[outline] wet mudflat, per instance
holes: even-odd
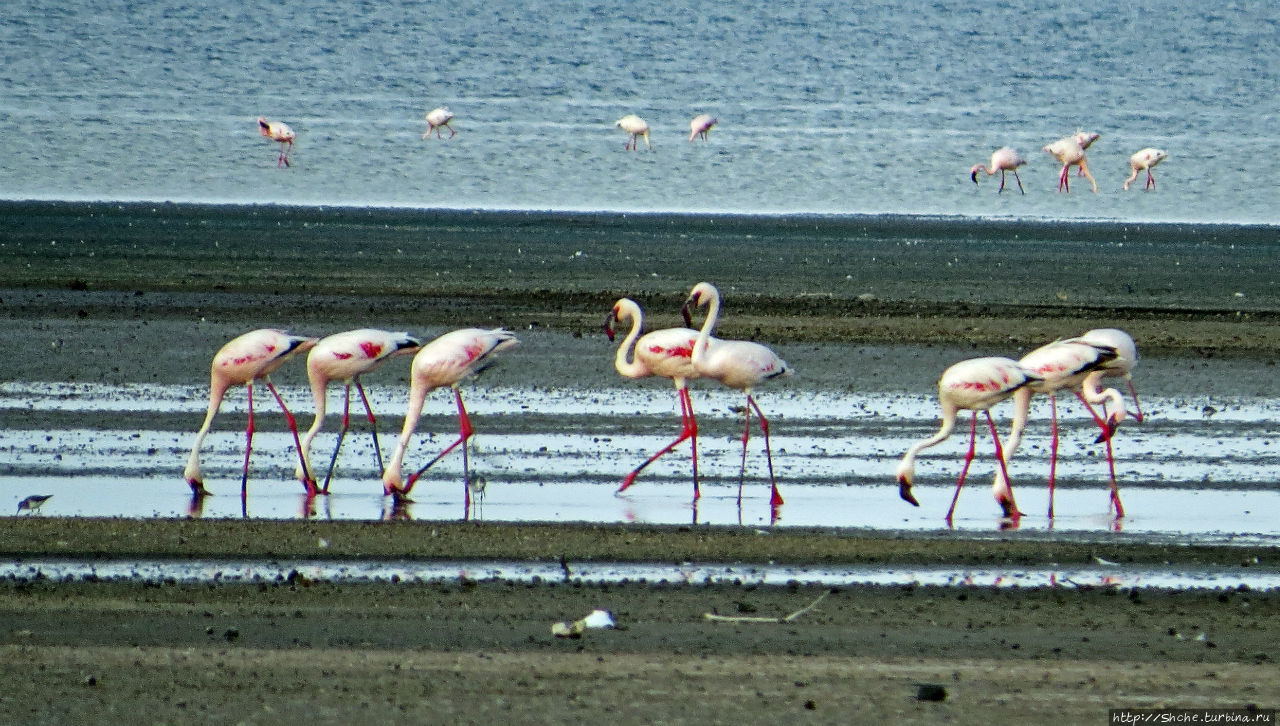
[[[0,484],[5,501],[54,490],[44,514],[5,519],[0,547],[6,559],[301,558],[666,562],[928,565],[1145,565],[1276,570],[1274,499],[1277,315],[1273,230],[1248,228],[1122,229],[1106,226],[894,224],[683,223],[681,219],[481,219],[279,211],[62,207],[6,208],[0,336],[14,355],[0,394]],[[306,711],[331,720],[358,718],[561,721],[605,714],[624,722],[806,719],[846,723],[850,713],[924,721],[1096,720],[1116,706],[1275,705],[1275,593],[1252,590],[1136,590],[1126,587],[847,586],[787,625],[706,623],[702,613],[786,615],[812,602],[827,586],[474,581],[332,584],[301,576],[257,582],[8,581],[0,595],[8,719],[29,722],[117,722],[123,718],[267,721]],[[215,497],[193,504],[178,474],[203,408],[209,356],[227,339],[251,327],[279,326],[319,335],[370,325],[431,335],[468,324],[516,329],[524,344],[472,385],[484,497],[464,511],[458,465],[446,462],[407,510],[389,509],[377,492],[368,433],[357,429],[344,446],[334,494],[308,505],[298,493],[282,417],[267,412],[260,421],[246,521],[238,497],[244,399],[230,401],[205,456]],[[1012,473],[1025,516],[1018,531],[1002,530],[989,494],[990,458],[976,460],[954,532],[940,522],[966,444],[957,437],[920,462],[921,512],[894,498],[890,476],[901,450],[937,427],[930,399],[939,371],[961,357],[1018,354],[1051,339],[1101,325],[1129,329],[1144,355],[1136,379],[1149,420],[1116,436],[1117,474],[1130,513],[1117,532],[1105,506],[1105,464],[1079,409],[1065,432],[1058,523],[1043,518],[1047,439],[1042,407]],[[656,326],[673,325],[684,292],[702,277],[719,283],[727,298],[723,336],[756,338],[779,349],[800,374],[760,394],[774,418],[775,458],[787,504],[771,524],[759,448],[752,448],[742,509],[736,500],[737,398],[697,387],[707,493],[696,511],[689,505],[687,455],[664,460],[623,500],[611,493],[623,473],[675,433],[676,407],[669,383],[618,381],[599,327],[612,299],[628,293],[653,310]],[[399,424],[408,370],[394,361],[368,379],[388,440]],[[549,625],[609,607],[622,627],[570,642],[552,638]],[[444,398],[430,404],[415,451],[424,458],[457,431]],[[275,376],[305,424],[310,407],[300,364]],[[917,681],[945,684],[947,702],[914,702]]]

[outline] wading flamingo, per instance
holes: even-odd
[[[718,121],[718,119],[708,114],[701,114],[694,117],[690,123],[691,133],[688,141],[692,142],[699,137],[705,142],[708,138],[708,132]]]
[[[1017,168],[1027,162],[1012,147],[1003,147],[992,153],[989,167],[981,164],[974,165],[970,171],[971,180],[977,185],[978,181],[977,175],[979,171],[983,171],[989,176],[994,175],[998,170],[1002,178],[998,193],[1002,193],[1005,187],[1005,177],[1006,171],[1012,171],[1018,184],[1020,191],[1025,194],[1018,175]]]
[[[433,130],[439,139],[443,139],[440,129],[445,126],[450,129],[452,139],[456,132],[449,123],[454,115],[446,106],[434,109],[428,112],[425,117],[429,127],[427,131],[422,137],[425,141],[431,134]]]
[[[1069,192],[1069,168],[1074,165],[1079,167],[1081,173],[1089,179],[1093,187],[1093,191],[1097,193],[1097,184],[1088,169],[1083,146],[1078,142],[1074,136],[1067,136],[1044,147],[1042,150],[1052,155],[1063,165],[1059,180],[1059,191]]]
[[[1071,137],[1085,150],[1088,150],[1092,144],[1100,138],[1100,134],[1095,132],[1087,132],[1079,131]],[[1078,168],[1077,177],[1083,173]]]
[[[291,335],[281,330],[259,329],[244,334],[226,343],[214,356],[211,369],[210,401],[205,419],[195,438],[184,472],[184,477],[197,497],[208,494],[204,487],[199,465],[199,451],[228,389],[234,385],[245,385],[248,392],[248,422],[246,432],[246,447],[242,480],[242,499],[247,499],[247,478],[254,431],[253,382],[260,379],[267,385],[283,410],[295,441],[302,466],[306,466],[295,420],[268,376],[278,369],[293,355],[308,351],[317,343],[318,339]],[[307,494],[315,494],[314,486],[307,484]]]
[[[1122,330],[1112,328],[1091,329],[1075,339],[1100,346],[1109,346],[1116,351],[1117,357],[1087,377],[1082,385],[1086,400],[1092,404],[1100,403],[1103,398],[1097,391],[1100,380],[1105,377],[1119,377],[1124,379],[1133,399],[1136,410],[1131,414],[1137,423],[1143,423],[1144,417],[1132,379],[1132,373],[1138,363],[1138,355],[1136,344],[1131,336]]]
[[[634,114],[629,114],[616,121],[615,126],[619,127],[628,134],[628,140],[624,146],[624,149],[631,150],[638,150],[638,139],[641,135],[645,139],[647,148],[651,150],[652,148],[649,138],[649,126],[644,120]]]
[[[1049,396],[1051,411],[1051,435],[1050,468],[1048,482],[1049,497],[1048,518],[1054,517],[1054,500],[1059,434],[1056,401],[1056,391],[1072,388],[1086,405],[1108,439],[1123,418],[1123,407],[1113,422],[1103,420],[1094,413],[1079,389],[1090,374],[1103,368],[1118,357],[1115,348],[1107,345],[1098,345],[1078,339],[1056,341],[1031,351],[1019,360],[1019,365],[1040,378],[1015,393],[1015,413],[1005,451],[1005,461],[1011,460],[1019,447],[1027,422],[1030,398],[1037,393]],[[1123,513],[1113,475],[1112,482],[1112,500],[1120,517]],[[1007,469],[996,472],[996,487],[1000,486],[1001,478],[1007,476]],[[1118,392],[1111,391],[1118,397]]]
[[[772,463],[768,421],[755,401],[752,392],[753,387],[767,380],[792,375],[794,371],[767,346],[747,341],[712,339],[711,333],[717,323],[721,302],[719,292],[711,283],[701,282],[694,286],[681,311],[688,321],[690,308],[694,306],[709,306],[707,316],[699,332],[692,354],[693,367],[701,377],[712,379],[746,393],[745,421],[742,459],[739,481],[739,502],[745,473],[746,455],[750,429],[751,409],[756,410],[764,437],[771,487],[770,505],[776,510],[783,502],[776,484]]]
[[[419,477],[430,467],[459,445],[463,445],[464,479],[466,494],[466,510],[470,511],[469,459],[465,442],[474,432],[460,393],[460,382],[491,364],[494,355],[518,344],[514,334],[502,329],[461,329],[444,334],[422,347],[413,360],[409,401],[402,430],[393,456],[383,473],[384,494],[394,495],[398,499],[407,497]],[[409,442],[418,422],[427,394],[443,385],[452,387],[457,405],[460,428],[459,438],[402,483],[402,466]]]
[[[1151,173],[1151,169],[1167,158],[1167,151],[1155,148],[1145,148],[1131,155],[1129,161],[1132,172],[1131,176],[1124,182],[1124,188],[1127,192],[1130,185],[1137,177],[1140,171],[1145,171],[1147,175],[1146,190],[1156,186],[1155,180]]]
[[[291,151],[296,134],[288,124],[278,121],[269,121],[263,117],[258,117],[257,121],[261,135],[281,144],[277,167],[284,166],[291,166],[287,155]]]
[[[945,370],[938,382],[938,396],[942,411],[942,423],[936,434],[909,447],[896,470],[900,498],[916,506],[920,506],[911,491],[913,483],[915,460],[920,451],[945,441],[952,434],[959,410],[972,411],[970,443],[946,519],[951,522],[958,497],[975,454],[978,411],[983,411],[986,415],[995,446],[995,454],[1000,469],[1005,471],[1005,460],[996,428],[989,409],[1039,379],[1012,359],[999,357],[984,357],[958,362]],[[1005,517],[1020,518],[1007,473],[992,489]]]
[[[307,372],[315,404],[315,417],[301,444],[306,467],[297,471],[298,478],[310,477],[309,485],[315,488],[317,473],[311,462],[311,445],[322,427],[326,412],[328,384],[332,381],[343,381],[345,390],[342,426],[321,491],[327,493],[337,456],[350,424],[349,415],[351,386],[354,384],[364,405],[373,437],[378,473],[382,474],[383,462],[378,439],[375,417],[358,376],[373,370],[389,357],[414,351],[421,346],[421,341],[403,332],[391,332],[375,329],[358,329],[328,336],[317,342],[308,355]]]
[[[639,305],[629,298],[622,298],[615,303],[606,319],[605,331],[611,342],[615,337],[613,322],[631,320],[631,329],[620,345],[615,356],[615,369],[625,378],[636,379],[653,375],[670,378],[674,383],[681,411],[682,429],[679,437],[656,453],[626,476],[618,490],[619,494],[630,487],[640,472],[653,462],[687,439],[691,440],[693,471],[694,501],[700,498],[697,464],[697,425],[686,380],[699,377],[692,363],[692,355],[698,332],[688,328],[673,328],[656,330],[640,336],[643,324],[643,313]]]

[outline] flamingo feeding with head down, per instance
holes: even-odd
[[[364,405],[373,437],[378,473],[382,473],[383,465],[376,427],[376,420],[359,377],[373,370],[389,357],[415,350],[421,346],[421,341],[402,332],[395,333],[376,329],[358,329],[328,336],[320,340],[310,351],[307,362],[308,377],[315,403],[315,417],[301,444],[306,467],[297,471],[299,477],[310,477],[309,485],[315,487],[317,475],[310,458],[311,444],[321,429],[326,414],[327,388],[330,381],[343,381],[345,390],[342,426],[321,491],[327,493],[337,456],[350,424],[349,414],[351,388],[354,383]]]
[[[423,140],[428,139],[433,130],[439,139],[443,139],[440,129],[445,126],[450,129],[451,134],[450,139],[457,133],[450,124],[450,122],[454,115],[446,106],[433,109],[426,114],[425,118],[429,126],[427,131],[422,136]]]
[[[284,166],[291,166],[287,155],[291,151],[296,134],[288,124],[278,121],[269,121],[263,117],[258,117],[257,121],[261,135],[281,144],[280,152],[278,158],[277,167]]]
[[[705,142],[708,138],[708,132],[718,121],[718,119],[708,114],[701,114],[694,117],[690,123],[691,133],[688,141],[692,142],[699,137]]]
[[[616,121],[615,125],[628,134],[628,140],[623,148],[629,150],[638,150],[638,138],[642,136],[645,140],[648,149],[652,149],[649,137],[649,126],[643,119],[634,114],[629,114]]]
[[[403,426],[395,452],[383,473],[384,493],[393,495],[398,499],[407,497],[418,479],[425,471],[459,445],[463,445],[464,481],[466,488],[466,508],[470,510],[469,460],[465,443],[474,431],[460,394],[460,382],[493,362],[493,356],[518,344],[514,334],[502,329],[461,329],[444,334],[420,348],[412,363],[410,394]],[[430,392],[445,385],[453,388],[459,417],[460,437],[403,482],[401,470],[408,445],[420,417],[426,397]]]
[[[1082,174],[1090,179],[1094,193],[1098,192],[1096,182],[1089,171],[1083,147],[1074,136],[1068,136],[1043,147],[1044,151],[1055,157],[1062,165],[1059,181],[1059,191],[1069,192],[1069,168],[1076,165]]]
[[[688,321],[690,308],[696,306],[708,306],[708,312],[697,338],[692,355],[693,366],[700,376],[711,379],[746,393],[745,421],[742,460],[739,481],[739,501],[745,472],[747,446],[749,438],[751,411],[755,409],[764,438],[771,486],[770,504],[775,510],[783,503],[774,476],[769,435],[769,423],[753,397],[752,390],[758,384],[775,378],[793,375],[793,370],[779,356],[766,346],[748,341],[712,339],[711,333],[717,323],[721,302],[718,290],[711,283],[701,282],[694,286],[681,311]]]
[[[1119,377],[1124,378],[1134,402],[1136,410],[1131,414],[1137,423],[1143,423],[1144,417],[1132,378],[1132,373],[1138,363],[1138,354],[1134,339],[1125,331],[1113,328],[1091,329],[1074,340],[1080,340],[1091,344],[1113,348],[1118,356],[1090,374],[1081,385],[1087,403],[1094,404],[1112,399],[1103,395],[1098,389],[1100,380],[1105,377]]]
[[[631,320],[631,329],[620,345],[615,356],[615,369],[624,377],[636,379],[654,375],[669,378],[673,381],[680,406],[682,429],[678,437],[624,477],[619,493],[630,487],[643,469],[684,441],[691,439],[694,494],[695,501],[700,498],[697,463],[697,425],[686,381],[699,376],[693,365],[692,354],[699,333],[689,328],[673,328],[656,330],[640,336],[643,324],[643,313],[639,305],[629,298],[622,298],[615,303],[606,320],[605,331],[611,341],[615,338],[613,322]]]
[[[1021,193],[1025,194],[1016,168],[1027,163],[1012,147],[1003,147],[992,153],[989,167],[981,164],[974,165],[970,171],[971,180],[977,185],[978,181],[977,175],[979,171],[983,171],[989,176],[993,175],[998,171],[1002,178],[998,193],[1002,193],[1005,187],[1005,175],[1007,171],[1013,171]]]
[[[1101,369],[1118,357],[1114,347],[1095,344],[1078,339],[1056,341],[1031,351],[1019,360],[1019,365],[1040,378],[1015,393],[1016,406],[1010,434],[1005,451],[1005,462],[1011,459],[1019,447],[1027,422],[1030,398],[1036,393],[1046,394],[1050,397],[1051,431],[1050,467],[1048,483],[1049,496],[1048,517],[1053,518],[1057,459],[1059,436],[1056,402],[1056,391],[1064,389],[1075,389],[1078,397],[1086,401],[1079,388],[1090,374]],[[1123,418],[1123,408],[1108,422],[1092,414],[1108,439]],[[1112,475],[1112,499],[1119,516],[1124,516]],[[997,487],[1001,477],[1008,474],[1003,470],[996,473]]]
[[[248,422],[246,432],[246,447],[242,480],[242,499],[247,498],[247,478],[254,431],[253,382],[260,379],[267,385],[283,410],[297,446],[302,467],[306,466],[295,420],[269,378],[270,374],[276,371],[293,355],[310,350],[318,339],[291,335],[281,330],[261,329],[243,334],[225,344],[214,356],[211,369],[211,384],[207,414],[197,434],[184,471],[184,477],[196,496],[206,495],[199,464],[199,451],[228,389],[234,385],[245,385],[248,392]],[[308,495],[315,493],[313,485],[307,484]]]
[[[1155,148],[1145,148],[1131,155],[1129,161],[1132,172],[1129,178],[1125,181],[1123,186],[1126,191],[1142,170],[1147,173],[1146,190],[1156,186],[1155,180],[1151,173],[1151,169],[1167,158],[1167,151]]]
[[[978,411],[983,411],[986,415],[995,446],[996,459],[1001,470],[1005,470],[1005,459],[995,425],[989,410],[994,405],[1011,397],[1019,390],[1040,379],[1015,361],[1000,357],[984,357],[958,362],[945,370],[938,382],[938,396],[942,411],[942,423],[937,433],[912,445],[905,453],[896,471],[900,498],[916,506],[920,505],[910,490],[913,484],[915,460],[920,451],[945,441],[952,434],[959,410],[972,411],[970,444],[946,518],[950,523],[962,487],[975,454]],[[992,489],[1005,517],[1021,517],[1015,502],[1007,474]]]

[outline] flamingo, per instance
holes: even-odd
[[[623,149],[634,150],[638,149],[638,137],[643,136],[646,142],[647,148],[651,150],[652,148],[649,138],[649,126],[645,121],[635,114],[629,114],[616,121],[614,125],[620,127],[629,137]]]
[[[698,334],[691,358],[694,368],[700,376],[711,379],[746,393],[745,421],[742,460],[739,481],[739,501],[745,472],[746,455],[750,429],[751,409],[756,411],[765,440],[766,452],[771,485],[770,505],[776,510],[783,503],[774,476],[769,438],[769,423],[754,399],[751,389],[766,380],[793,375],[793,370],[767,346],[747,341],[712,339],[711,332],[717,324],[721,301],[718,290],[711,283],[699,282],[692,290],[681,311],[688,321],[690,306],[708,306],[707,316]]]
[[[1051,410],[1051,440],[1048,517],[1053,519],[1058,439],[1056,392],[1063,389],[1076,389],[1076,395],[1086,401],[1079,389],[1090,374],[1103,368],[1118,357],[1116,349],[1108,345],[1095,344],[1078,339],[1056,341],[1031,351],[1019,360],[1020,366],[1036,375],[1039,379],[1015,393],[1015,414],[1005,452],[1006,462],[1013,457],[1019,447],[1027,422],[1030,398],[1036,393],[1049,395]],[[1093,415],[1108,439],[1123,416],[1123,407],[1112,424]],[[1124,515],[1112,477],[1112,499],[1120,516]],[[996,473],[998,487],[1001,476],[1007,477],[1007,470]]]
[[[1006,470],[1005,460],[996,428],[990,413],[991,407],[1011,397],[1040,378],[1014,360],[1001,357],[985,357],[960,361],[946,369],[938,381],[939,401],[942,411],[942,423],[936,434],[909,447],[896,470],[900,498],[916,506],[920,505],[910,490],[913,484],[915,459],[921,450],[940,444],[952,434],[959,410],[968,410],[972,412],[969,448],[946,519],[950,523],[962,487],[975,453],[978,411],[983,411],[986,415],[994,442],[996,458],[1001,470]],[[993,491],[1005,517],[1020,517],[1006,471],[1004,479],[998,479]]]
[[[248,392],[249,409],[242,486],[242,499],[247,499],[247,477],[254,430],[253,399],[253,382],[259,378],[268,386],[283,410],[297,446],[302,466],[306,468],[295,420],[268,376],[294,355],[308,351],[317,343],[318,339],[292,335],[277,329],[259,329],[244,334],[226,343],[214,356],[211,369],[210,401],[205,419],[195,438],[192,450],[184,471],[184,477],[197,497],[208,494],[204,487],[199,465],[199,451],[227,391],[232,385],[246,385]],[[315,492],[313,485],[307,483],[307,493],[312,496]]]
[[[699,137],[705,141],[708,139],[708,132],[718,121],[718,119],[708,114],[701,114],[694,117],[690,123],[691,133],[688,141],[692,142]]]
[[[429,126],[428,131],[421,136],[425,141],[434,130],[438,138],[443,139],[440,128],[445,127],[449,128],[451,132],[451,139],[457,132],[450,126],[450,122],[454,115],[446,106],[431,110],[424,116]]]
[[[1027,163],[1012,147],[1003,147],[992,153],[989,167],[981,164],[974,165],[970,171],[970,176],[975,185],[978,183],[977,175],[979,171],[983,171],[989,176],[994,175],[998,170],[1001,174],[1002,178],[998,193],[1002,193],[1005,187],[1005,171],[1012,171],[1018,184],[1020,191],[1025,194],[1016,168]]]
[[[1124,183],[1124,190],[1128,190],[1129,186],[1137,177],[1140,171],[1146,171],[1147,175],[1146,190],[1156,186],[1155,180],[1151,173],[1151,169],[1167,158],[1167,151],[1155,148],[1145,148],[1135,153],[1129,158],[1132,174]]]
[[[473,434],[473,429],[460,393],[460,381],[478,372],[491,363],[495,355],[518,344],[514,334],[502,329],[461,329],[444,334],[422,347],[413,360],[409,401],[402,431],[395,451],[383,474],[384,494],[394,495],[398,499],[407,497],[417,480],[425,471]],[[428,393],[443,386],[450,386],[454,390],[460,425],[459,438],[402,483],[402,466],[410,439],[415,429]],[[466,508],[470,510],[469,465],[466,447],[463,446],[464,480],[469,484],[466,493]]]
[[[358,329],[328,336],[320,340],[309,352],[307,362],[308,377],[315,403],[315,416],[310,428],[302,439],[302,453],[307,467],[297,469],[299,478],[311,477],[308,485],[314,487],[316,483],[315,472],[310,456],[312,442],[321,429],[326,414],[327,388],[330,381],[336,380],[345,382],[345,393],[342,426],[321,492],[327,493],[334,466],[340,447],[349,427],[350,391],[354,383],[364,405],[372,432],[379,475],[383,463],[376,430],[376,420],[358,376],[373,370],[389,357],[413,351],[421,346],[421,341],[403,332],[391,332],[374,329]]]
[[[672,379],[676,390],[681,410],[682,429],[678,438],[656,453],[625,477],[617,493],[628,489],[643,469],[687,439],[691,439],[693,468],[694,501],[700,498],[697,470],[697,425],[686,381],[700,376],[693,366],[692,355],[698,332],[688,328],[671,328],[652,331],[640,337],[643,324],[643,312],[639,305],[629,298],[622,298],[615,303],[606,320],[605,330],[611,342],[616,337],[612,324],[616,321],[631,320],[631,329],[618,348],[615,358],[615,369],[624,377],[634,379],[655,375]]]
[[[263,117],[258,117],[257,121],[261,135],[281,144],[277,167],[284,166],[291,166],[287,155],[291,151],[296,134],[288,124],[280,121],[269,121]]]
[[[1096,141],[1100,138],[1100,134],[1095,132],[1089,132],[1077,131],[1072,137],[1081,147],[1082,149],[1086,150]],[[1078,168],[1077,175],[1078,177],[1082,175],[1081,171]]]
[[[1120,377],[1124,378],[1134,402],[1136,411],[1131,414],[1137,423],[1143,423],[1144,417],[1132,379],[1132,372],[1138,364],[1138,352],[1133,338],[1125,331],[1113,328],[1090,329],[1077,339],[1097,345],[1113,347],[1117,353],[1117,357],[1086,377],[1082,386],[1086,400],[1090,403],[1100,403],[1103,397],[1097,390],[1100,380],[1105,377]]]
[[[1059,191],[1069,191],[1068,171],[1071,166],[1076,165],[1082,174],[1090,179],[1094,193],[1098,192],[1096,182],[1089,171],[1084,152],[1084,148],[1074,136],[1069,136],[1058,140],[1044,147],[1043,150],[1056,158],[1063,166],[1060,174],[1059,185]]]

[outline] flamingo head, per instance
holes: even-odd
[[[970,173],[970,177],[972,181],[976,184],[978,183],[978,172],[985,169],[982,164],[976,164],[971,168]]]
[[[270,127],[269,123],[265,117],[258,117],[257,120],[261,136],[270,137]]]
[[[682,307],[682,315],[685,321],[687,327],[691,327],[691,316],[690,311],[691,307],[696,307],[709,304],[711,300],[720,298],[718,291],[710,282],[699,282],[691,291],[689,296]]]
[[[1019,518],[1023,515],[1017,508],[1010,493],[1006,492],[998,494],[996,498],[998,503],[1002,510],[1002,515],[1004,518],[1015,519]]]
[[[609,340],[612,343],[615,339],[615,335],[614,322],[618,320],[618,311],[616,307],[614,307],[606,318],[603,329]]]
[[[910,472],[903,472],[898,474],[899,494],[902,499],[916,507],[920,506],[918,501],[911,492],[912,482],[912,478]]]

